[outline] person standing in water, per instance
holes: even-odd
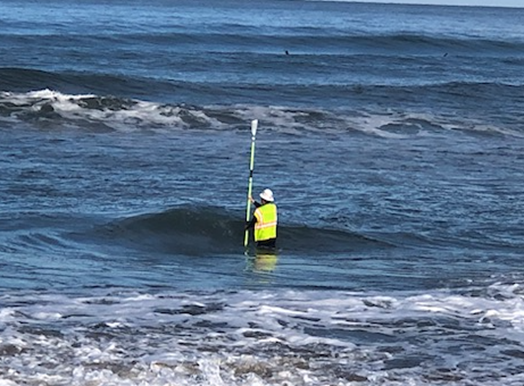
[[[252,220],[246,225],[245,229],[254,228],[254,239],[257,245],[257,248],[272,249],[276,249],[277,229],[277,208],[274,199],[273,192],[269,189],[265,189],[261,194],[260,192],[261,203],[256,202],[250,195],[249,199],[256,207]]]

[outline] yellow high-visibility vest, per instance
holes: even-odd
[[[277,206],[273,203],[267,203],[255,209],[254,215],[257,219],[257,222],[255,224],[255,230],[254,235],[255,241],[262,241],[270,239],[276,238],[277,234]]]

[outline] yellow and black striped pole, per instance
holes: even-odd
[[[258,125],[258,120],[251,120],[251,131],[252,135],[251,144],[250,169],[249,177],[248,182],[248,192],[246,214],[246,222],[250,222],[250,207],[251,203],[250,198],[252,194],[252,187],[254,164],[255,142],[256,137],[256,133]],[[244,247],[247,247],[249,242],[249,230],[246,228],[244,238]]]

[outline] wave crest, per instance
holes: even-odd
[[[215,207],[200,207],[187,206],[170,209],[159,213],[148,213],[118,220],[95,230],[97,237],[112,243],[116,242],[133,249],[144,250],[151,252],[184,254],[191,255],[200,255],[232,253],[241,253],[243,249],[244,223],[242,214]],[[301,225],[280,224],[278,231],[279,235],[278,245],[284,252],[314,254],[352,252],[361,250],[365,248],[378,248],[387,246],[387,244],[361,235],[342,230],[322,228],[314,228]]]
[[[226,131],[245,130],[250,119],[258,118],[266,130],[273,130],[285,134],[300,135],[306,133],[346,134],[351,133],[390,138],[402,138],[432,132],[464,132],[522,137],[521,120],[517,114],[502,123],[493,123],[479,117],[469,117],[400,111],[375,112],[371,111],[331,110],[317,108],[247,105],[226,105],[197,106],[182,104],[163,104],[140,100],[92,94],[67,94],[46,89],[24,93],[0,92],[0,121],[16,122],[23,121],[40,128],[73,128],[97,132],[112,131],[127,132],[141,130],[164,132],[175,130],[205,130]],[[518,92],[523,87],[505,85],[449,83],[451,84],[412,88],[362,87],[354,92],[372,94],[379,98],[381,94],[407,95],[415,92],[419,95],[431,94],[468,96],[482,102],[486,95]]]

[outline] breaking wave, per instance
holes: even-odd
[[[362,133],[373,136],[401,138],[433,131],[450,133],[455,131],[476,132],[522,137],[522,120],[519,114],[507,117],[504,122],[491,120],[476,115],[471,117],[459,117],[451,115],[437,115],[430,112],[410,112],[403,110],[374,111],[368,108],[353,110],[254,105],[244,104],[202,106],[183,104],[166,104],[134,99],[92,94],[69,94],[46,89],[24,93],[0,92],[0,122],[9,123],[25,122],[42,129],[73,128],[96,132],[149,130],[162,132],[176,130],[246,130],[246,122],[258,117],[265,129],[291,134],[300,134],[306,132],[337,133]],[[523,86],[483,84],[452,83],[445,85],[439,85],[415,88],[419,96],[432,99],[437,94],[442,96],[449,95],[472,98],[480,102],[488,95],[507,93],[517,94]],[[393,88],[385,86],[366,87],[354,88],[352,92],[356,94],[365,93],[379,100],[394,92],[399,97],[413,97],[414,88]]]

